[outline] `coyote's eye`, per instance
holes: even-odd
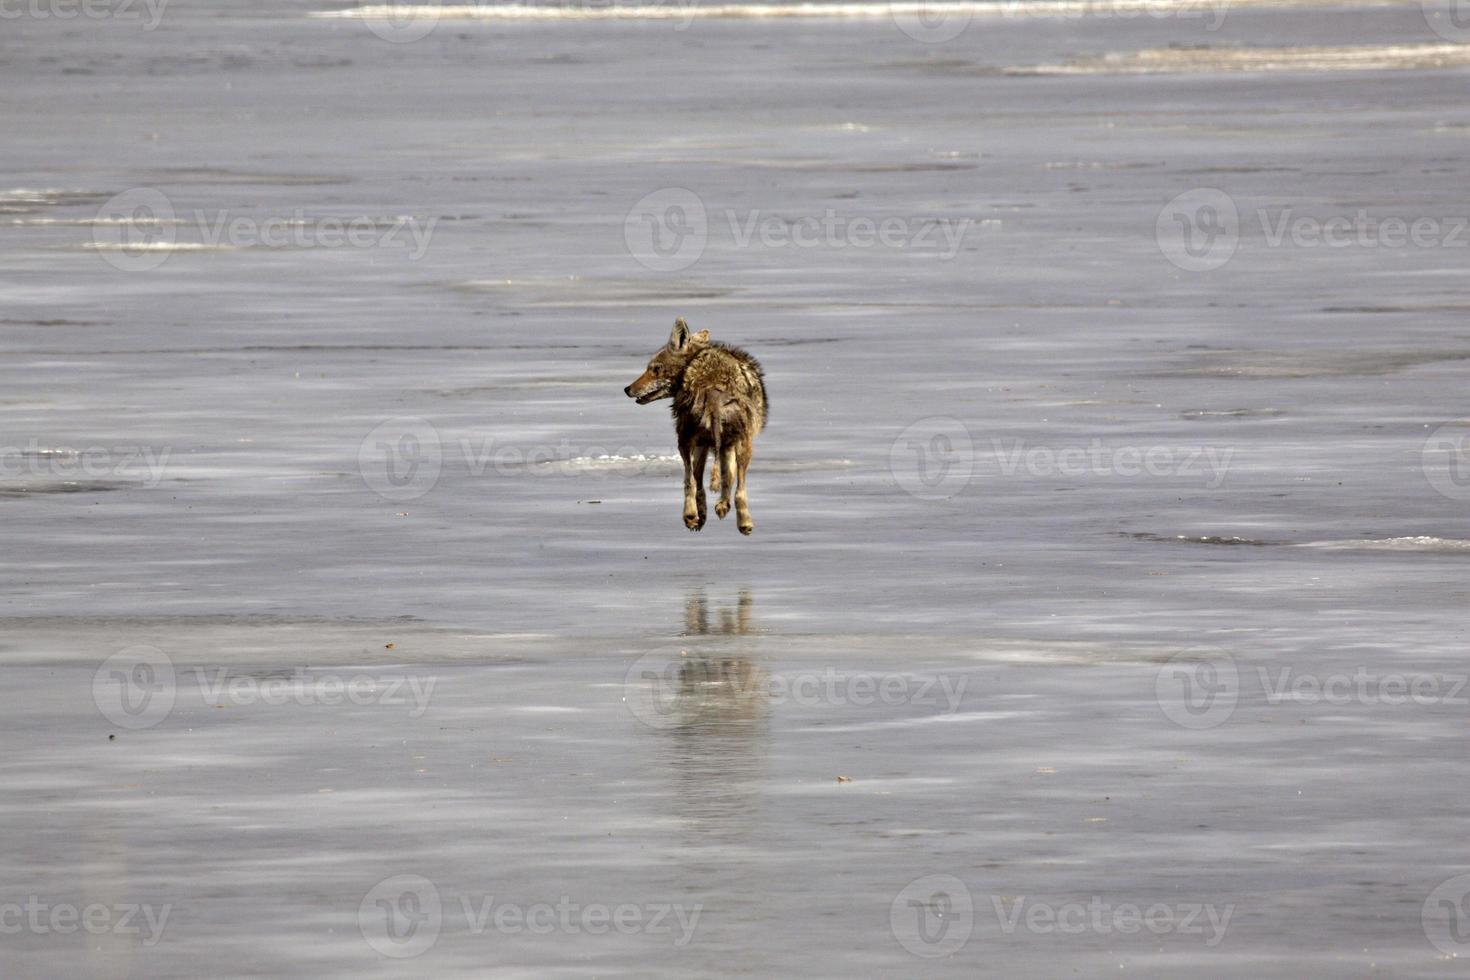
[[[659,376],[660,372],[660,366],[654,365],[650,367],[650,373],[655,377]]]

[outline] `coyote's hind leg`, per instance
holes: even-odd
[[[721,467],[721,479],[720,498],[715,507],[716,516],[722,519],[729,513],[732,503],[731,496],[737,481],[736,474],[736,448],[733,444],[721,447],[721,455],[715,464]]]
[[[738,444],[736,458],[738,484],[735,497],[738,530],[745,535],[750,535],[754,527],[748,508],[746,475],[753,448],[752,441],[746,437]]]

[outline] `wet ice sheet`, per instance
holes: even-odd
[[[21,19],[3,56],[0,223],[0,417],[6,437],[3,657],[8,901],[174,905],[160,942],[26,932],[0,943],[5,975],[546,975],[1098,973],[1441,976],[1452,971],[1419,922],[1432,888],[1468,865],[1458,828],[1465,709],[1447,693],[1464,668],[1464,511],[1435,430],[1465,417],[1464,251],[1271,248],[1265,234],[1279,212],[1451,218],[1462,212],[1467,115],[1455,70],[1136,77],[1001,78],[1004,69],[1171,49],[1207,68],[1228,50],[1439,45],[1419,9],[1232,11],[1222,26],[1156,18],[989,22],[931,46],[880,23],[446,24],[417,44],[386,44],[359,23],[309,18],[318,6],[176,5],[155,34]],[[696,539],[682,530],[668,416],[620,396],[676,314],[752,349],[766,364],[774,411],[752,467],[753,539],[715,521]],[[184,221],[177,242],[205,247],[215,219],[437,218],[429,249],[189,248],[131,274],[98,254],[98,207],[132,187],[162,189]],[[954,258],[901,250],[739,246],[735,232],[753,212],[792,218],[838,215],[975,221]],[[702,907],[692,942],[647,933],[475,931],[457,901]],[[1048,905],[1198,903],[1235,909],[1225,937],[1002,929],[1018,897]],[[1223,268],[1191,275],[1166,261],[1153,236],[1165,201],[1202,186],[1226,189],[1242,210],[1241,246]],[[623,218],[642,196],[671,185],[697,191],[712,217],[705,255],[686,271],[652,272],[629,256]],[[403,873],[431,880],[449,909],[434,947],[403,963],[379,956],[358,918],[374,884]],[[934,873],[959,877],[975,900],[974,938],[944,959],[912,956],[889,920],[907,885]],[[174,709],[150,728],[128,729],[99,711],[94,681],[104,658],[141,647],[174,669]],[[972,475],[941,500],[914,496],[899,434],[929,418],[959,419],[974,447]],[[1182,651],[1184,664],[1237,669],[1239,705],[1219,726],[1194,730],[1167,715],[1157,687]],[[373,452],[408,435],[438,463],[379,495]],[[1379,688],[1394,678],[1444,680],[1435,703],[1385,703]],[[1364,670],[1377,685],[1336,705],[1309,688]],[[899,702],[854,704],[860,674],[907,684]],[[423,713],[375,697],[411,678],[435,687]],[[960,703],[918,703],[917,678],[966,682]],[[335,684],[369,681],[367,703],[320,704]],[[644,655],[667,713],[641,718]],[[1171,465],[1152,476],[1127,455],[1154,449]],[[802,677],[816,683],[816,700],[782,693]]]
[[[381,965],[388,975],[580,972],[651,975],[775,974],[803,962],[814,976],[975,970],[965,953],[934,963],[916,960],[889,927],[890,903],[916,877],[947,872],[967,882],[975,908],[967,950],[994,969],[1050,975],[1118,969],[1164,977],[1192,967],[1231,977],[1272,970],[1348,975],[1387,961],[1402,975],[1444,976],[1420,929],[1421,883],[1443,874],[1442,845],[1454,837],[1460,810],[1451,800],[1406,813],[1403,787],[1454,782],[1463,707],[1341,707],[1277,700],[1249,681],[1229,723],[1201,731],[1170,724],[1152,695],[1159,667],[1141,657],[1074,671],[977,663],[911,648],[906,658],[843,651],[812,659],[761,633],[763,614],[751,597],[693,601],[681,637],[640,657],[539,658],[490,666],[193,669],[181,663],[173,708],[161,722],[132,732],[94,717],[91,666],[10,668],[5,810],[12,826],[43,806],[53,827],[7,861],[7,878],[89,903],[124,896],[164,917],[163,941],[147,947],[108,936],[93,949],[30,934],[7,946],[8,968],[31,975],[112,974],[129,962],[155,976],[185,976],[218,959],[231,976],[332,971],[373,962],[375,949],[419,951],[422,958]],[[1210,907],[1227,928],[1151,937],[1006,929],[1015,901],[1065,908],[1097,895],[1114,905]],[[440,902],[433,943],[395,933],[361,906],[386,881]],[[576,906],[553,944],[508,920],[483,919],[488,907]],[[581,908],[636,906],[640,925],[595,936],[580,925]],[[1304,949],[1301,934],[1333,935],[1351,930],[1362,949]],[[362,680],[362,696],[344,704],[343,689]],[[668,907],[670,929],[654,928],[651,916]]]

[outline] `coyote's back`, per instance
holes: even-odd
[[[641,404],[666,397],[673,398],[671,409],[685,470],[684,522],[690,530],[700,530],[706,521],[706,501],[703,485],[703,470],[708,455],[713,452],[715,461],[709,488],[721,493],[715,509],[721,519],[729,512],[733,492],[739,530],[748,536],[753,530],[746,497],[746,472],[753,450],[753,441],[767,423],[768,403],[762,369],[754,357],[738,347],[710,341],[708,331],[691,334],[684,320],[677,320],[669,342],[654,355],[643,375],[624,390]]]
[[[721,419],[719,433],[722,443],[732,443],[741,438],[753,439],[767,423],[768,409],[763,373],[758,361],[741,348],[721,343],[712,343],[693,357],[685,371],[681,390],[676,393],[671,408],[677,430],[692,425],[715,435],[715,418]]]

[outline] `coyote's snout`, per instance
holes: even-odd
[[[720,519],[729,512],[733,493],[739,530],[747,536],[754,530],[747,503],[746,476],[755,438],[767,420],[767,402],[762,371],[757,361],[742,349],[711,341],[707,330],[692,334],[683,319],[677,319],[667,344],[654,354],[642,375],[623,390],[640,405],[664,398],[674,399],[671,408],[684,469],[684,524],[693,532],[703,528],[707,517],[703,475],[708,453],[715,455],[709,487],[721,495],[714,510]]]

